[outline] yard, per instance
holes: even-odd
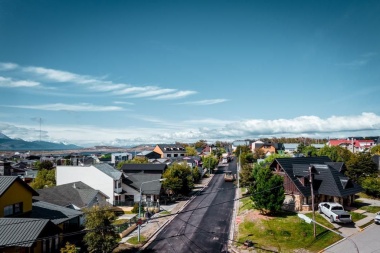
[[[313,236],[313,224],[308,224],[299,218],[296,213],[290,212],[282,212],[275,216],[266,216],[262,215],[256,210],[247,210],[246,207],[253,205],[247,197],[248,201],[245,198],[240,210],[240,211],[245,213],[244,216],[244,221],[239,225],[238,242],[237,246],[239,246],[247,240],[254,241],[255,249],[258,250],[262,249],[263,252],[268,250],[278,252],[294,252],[294,250],[304,249],[304,252],[317,252],[334,243],[343,238],[340,236],[317,225],[316,229],[317,233],[316,239]],[[328,221],[316,213],[316,221],[332,229],[334,228]],[[307,216],[311,217],[311,212]]]

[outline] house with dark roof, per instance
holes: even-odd
[[[126,193],[126,202],[130,205],[140,200],[140,186],[141,188],[142,202],[157,203],[159,202],[162,186],[160,180],[164,172],[167,168],[167,164],[124,164],[121,169],[124,175],[123,182],[123,186]]]
[[[58,186],[36,190],[40,196],[34,196],[33,199],[47,202],[64,207],[67,207],[72,209],[79,210],[86,208],[89,208],[95,205],[104,205],[108,203],[106,200],[110,198],[105,194],[100,191],[101,190],[96,190],[81,181],[77,181],[72,183],[64,184]]]
[[[100,191],[109,197],[108,202],[113,205],[115,202],[124,201],[126,192],[123,190],[122,183],[123,173],[120,171],[107,164],[100,163],[87,166],[57,166],[56,171],[56,178],[57,186],[68,184],[72,184],[76,182],[80,181],[84,183],[94,189]]]
[[[362,188],[343,174],[346,169],[345,163],[339,162],[333,162],[326,156],[321,157],[306,157],[284,158],[278,158],[273,161],[270,167],[274,173],[283,177],[284,181],[284,187],[286,196],[285,203],[288,209],[299,211],[304,211],[312,209],[311,205],[312,201],[310,178],[310,170],[312,171],[313,181],[313,189],[315,196],[315,208],[321,202],[336,202],[348,207],[353,203],[355,194],[361,192]]]
[[[32,196],[38,196],[38,193],[17,176],[0,176],[0,244],[1,252],[57,252],[61,241],[59,234],[68,231],[76,231],[80,229],[80,219],[82,216],[82,212],[44,202],[32,202]]]
[[[184,157],[186,153],[185,147],[181,145],[177,144],[157,144],[153,150],[155,152],[159,154],[160,154],[161,158],[169,158]]]
[[[161,154],[154,152],[156,151],[149,150],[146,150],[142,151],[136,154],[137,157],[144,157],[148,159],[154,159],[161,158]]]

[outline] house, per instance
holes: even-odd
[[[266,142],[258,141],[256,141],[251,144],[251,151],[254,153],[258,150],[262,151],[265,155],[266,156],[272,155],[273,154],[278,153],[279,150],[283,150],[283,144],[281,143],[275,143],[270,141]]]
[[[252,141],[246,140],[236,140],[232,142],[232,151],[234,152],[238,146],[245,146],[249,147],[251,142]]]
[[[104,205],[108,203],[106,200],[110,198],[105,194],[100,191],[101,190],[96,190],[81,181],[77,181],[72,183],[64,184],[53,187],[36,190],[39,196],[34,196],[33,199],[47,202],[58,205],[63,207],[67,207],[72,209],[79,210],[86,208],[89,208],[95,205]]]
[[[148,159],[156,159],[161,158],[161,154],[155,152],[150,150],[143,150],[145,151],[141,151],[141,152],[136,154],[136,157],[144,157]]]
[[[132,159],[132,155],[133,154],[129,153],[123,152],[125,153],[111,153],[111,163],[115,165],[120,162],[127,161],[127,160],[131,160]]]
[[[155,152],[159,154],[160,154],[161,158],[169,158],[184,157],[186,153],[186,152],[185,148],[181,145],[175,144],[157,144],[153,150]]]
[[[120,171],[115,169],[111,166],[107,164],[102,164],[100,163],[87,166],[57,166],[56,171],[56,180],[57,186],[68,184],[80,181],[84,183],[92,188],[100,191],[110,198],[106,200],[111,204],[113,204],[117,201],[124,201],[125,196],[125,192],[122,187],[122,181],[123,173]]]
[[[351,138],[353,139],[341,139],[329,140],[326,145],[330,147],[333,146],[338,146],[343,147],[349,150],[354,153],[359,152],[366,152],[370,150],[374,145],[375,147],[375,141],[372,139],[369,140],[365,139],[357,139]]]
[[[10,176],[12,172],[12,170],[11,163],[9,162],[4,161],[0,161],[0,176]]]
[[[62,207],[58,207],[48,203],[33,203],[32,196],[38,196],[38,193],[17,176],[0,176],[0,244],[1,252],[57,252],[61,242],[60,233],[67,231],[75,231],[79,229],[82,212]]]
[[[126,192],[126,201],[132,202],[134,203],[140,201],[140,186],[142,191],[142,202],[149,202],[153,203],[158,201],[160,199],[161,191],[161,184],[160,180],[164,172],[167,168],[167,164],[125,164],[120,168],[124,175],[123,181],[123,185]]]
[[[312,169],[312,175],[314,176],[313,187],[315,198],[315,208],[320,202],[327,201],[337,202],[345,206],[349,206],[353,203],[355,194],[360,193],[363,189],[343,174],[347,167],[341,162],[333,162],[327,157],[323,156],[321,157],[306,157],[284,158],[278,158],[273,161],[270,167],[274,173],[283,177],[284,181],[284,187],[286,196],[285,201],[289,209],[297,211],[307,211],[312,209],[311,204],[311,186],[309,181],[310,169]]]
[[[283,144],[284,148],[284,152],[288,154],[292,154],[297,151],[299,144],[297,143],[285,143]]]

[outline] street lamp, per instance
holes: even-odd
[[[328,230],[341,236],[346,239],[350,240],[353,243],[357,253],[359,253],[359,250],[356,244],[350,237],[331,229],[325,226],[320,223],[316,222],[315,220],[310,218],[303,214],[299,213],[298,216],[298,217],[302,219],[306,222],[310,224],[310,223],[317,224],[322,227]]]
[[[138,224],[138,242],[140,242],[140,233],[141,219],[140,221],[141,217],[141,206],[142,190],[142,185],[145,183],[149,183],[159,181],[161,182],[167,179],[165,178],[160,179],[154,180],[142,182],[140,186],[140,192],[139,190],[140,194],[139,205]]]

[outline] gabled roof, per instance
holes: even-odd
[[[313,167],[315,171],[314,178],[313,189],[315,190],[315,194],[321,194],[340,197],[348,196],[362,191],[362,188],[353,182],[339,170],[343,167],[342,163],[335,163],[325,156],[319,157],[308,157],[286,158],[278,158],[269,166],[273,169],[278,163],[294,184],[303,196],[311,196],[310,184],[303,185],[298,179],[303,177],[309,180],[309,168]]]
[[[161,183],[159,180],[162,176],[161,174],[135,173],[125,173],[127,177],[123,179],[123,183],[127,184],[128,185],[138,191],[140,191],[140,186],[143,194],[148,194],[159,195],[160,193],[161,187]],[[142,182],[147,182],[149,181],[152,181],[154,182],[144,183]]]
[[[158,171],[163,172],[167,167],[167,165],[163,163],[164,164],[159,163],[161,164],[123,164],[123,167],[122,165],[121,169],[124,173],[128,173],[130,171]],[[161,159],[157,159],[155,160],[159,160]]]
[[[47,202],[61,206],[66,207],[72,205],[74,205],[80,208],[89,207],[88,205],[93,202],[97,194],[101,194],[108,198],[110,198],[100,191],[92,188],[86,184],[78,180],[77,182],[65,184],[53,187],[41,189],[36,191],[39,193],[39,197],[34,197],[34,199]]]
[[[0,176],[0,196],[2,196],[14,182],[18,181],[22,186],[31,192],[33,196],[38,196],[38,193],[32,188],[17,176]]]
[[[24,247],[31,247],[36,239],[43,236],[43,231],[48,230],[52,234],[57,234],[59,230],[52,222],[47,219],[20,218],[0,218],[0,246],[9,247],[15,246]]]
[[[92,165],[93,166],[104,173],[109,176],[115,180],[119,180],[122,175],[122,172],[105,163],[101,163]]]
[[[32,218],[47,219],[51,220],[54,224],[60,224],[64,222],[80,216],[84,214],[80,211],[60,206],[50,203],[42,201],[35,201],[32,205],[32,210],[30,214],[31,219]]]
[[[157,144],[158,147],[165,153],[175,153],[182,152],[180,153],[186,152],[186,151],[183,145],[173,144]]]

